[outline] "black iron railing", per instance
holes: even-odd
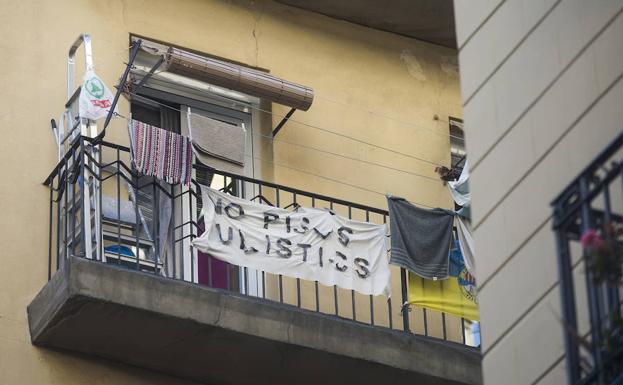
[[[621,152],[623,141],[623,132],[600,154],[580,174],[558,197],[552,204],[554,211],[553,227],[556,234],[563,321],[568,379],[571,385],[585,384],[608,385],[623,384],[623,324],[621,320],[621,296],[623,285],[621,278],[621,266],[623,254],[623,197],[621,193],[623,182],[623,156]]]
[[[418,321],[410,317],[407,288],[407,271],[400,269],[400,293],[389,299],[358,294],[335,287],[325,287],[319,283],[283,277],[230,265],[199,253],[190,247],[190,241],[200,233],[202,225],[200,221],[201,196],[198,192],[201,184],[211,185],[230,194],[272,205],[287,208],[298,204],[309,207],[326,207],[350,218],[377,223],[387,223],[388,211],[339,199],[213,169],[205,166],[195,165],[195,176],[190,187],[164,184],[139,174],[130,167],[129,148],[108,142],[102,142],[93,147],[91,139],[82,137],[75,141],[44,183],[50,189],[48,278],[63,265],[63,261],[70,256],[77,256],[154,274],[275,301],[319,312],[328,313],[355,321],[430,336],[430,329],[441,330],[435,337],[466,344],[466,319],[418,308]]]

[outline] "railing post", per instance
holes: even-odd
[[[594,277],[588,260],[588,256],[584,250],[584,261],[589,313],[591,324],[591,330],[592,352],[595,368],[601,368],[602,364],[600,344],[602,340],[601,319],[601,314],[602,308],[600,302],[600,297],[594,284]],[[581,206],[581,233],[583,234],[593,226],[590,209],[590,202],[588,199],[589,183],[587,175],[583,175],[579,181],[579,187]],[[597,383],[602,384],[599,378]],[[576,331],[577,327],[572,330]]]
[[[56,264],[55,271],[59,269],[61,256],[61,234],[65,227],[65,221],[62,221],[61,209],[62,203],[62,199],[59,195],[59,193],[63,194],[65,198],[66,197],[67,192],[65,183],[63,179],[63,175],[67,175],[66,169],[62,174],[59,167],[59,174],[55,178],[57,181],[56,216],[57,225],[56,228]],[[65,199],[65,204],[67,200]],[[67,248],[63,246],[64,249]],[[53,180],[50,182],[53,183]]]
[[[69,248],[68,241],[70,232],[69,231],[69,216],[68,212],[69,198],[68,196],[70,191],[70,179],[74,177],[70,172],[69,168],[66,163],[65,168],[64,189],[64,204],[62,212],[63,232],[64,232],[63,236],[64,240],[63,245],[63,257],[59,259],[59,264],[57,264],[57,271],[59,268],[61,259],[63,265],[69,254]],[[74,200],[73,191],[73,186],[72,189],[72,201]],[[75,153],[71,153],[71,158],[73,159]]]
[[[117,208],[116,212],[117,216],[117,241],[118,245],[117,256],[117,264],[122,265],[121,241],[121,172],[120,155],[120,151],[118,148],[116,151],[116,164],[117,168],[116,173],[116,197],[117,199],[116,204]],[[138,248],[137,251],[138,254]]]
[[[283,299],[283,277],[280,273],[278,276],[279,296],[279,300],[282,304],[284,302]],[[280,207],[280,191],[277,187],[277,189],[275,189],[275,201],[276,207]]]
[[[373,295],[370,294],[369,297],[370,315],[371,325],[373,325],[375,324],[374,315],[374,299]],[[370,212],[369,210],[365,210],[365,214],[366,222],[370,222]]]
[[[407,273],[404,268],[400,268],[401,287],[402,295],[401,309],[403,321],[403,330],[409,332],[410,330],[408,309],[409,305],[408,300],[408,296],[407,281],[408,283]]]
[[[84,140],[81,136],[80,139],[80,156],[79,181],[81,197],[81,205],[80,205],[82,224],[82,232],[81,236],[82,246],[84,254],[84,258],[90,259],[92,258],[91,237],[90,198],[90,189],[88,185],[88,176],[85,165],[86,150]]]
[[[49,187],[50,191],[49,200],[49,221],[48,254],[48,282],[51,278],[52,252],[52,240],[53,234],[52,230],[53,220],[53,182],[51,182]]]
[[[561,300],[563,319],[564,340],[566,353],[566,366],[568,378],[574,383],[580,378],[579,363],[579,346],[575,341],[572,333],[576,332],[577,328],[574,287],[570,254],[568,241],[564,233],[564,228],[555,228],[556,238],[556,245],[558,257],[558,266],[560,282]],[[554,219],[556,222],[556,213]]]
[[[160,252],[161,254],[160,245],[160,211],[159,213],[160,205],[160,196],[161,192],[159,188],[156,187],[158,183],[154,178],[152,183],[153,191],[153,201],[154,205],[152,223],[153,232],[154,256],[154,274],[158,275],[158,263],[160,259]],[[192,201],[191,206],[192,208]]]
[[[139,192],[140,188],[139,183],[139,178],[133,174],[132,179],[134,185],[133,190],[134,201],[135,221],[135,236],[136,258],[136,270],[140,272],[140,246],[139,237],[142,227],[142,223],[139,212],[138,201]]]
[[[611,327],[611,319],[620,319],[620,303],[619,286],[606,284],[606,288],[605,288],[607,300],[606,309],[607,311],[605,315],[607,317],[608,327]],[[605,185],[603,193],[604,203],[604,231],[608,231],[612,220],[612,216],[609,185]],[[608,236],[616,237],[616,234],[611,234]]]
[[[176,212],[175,209],[176,203],[175,199],[176,193],[175,194],[176,188],[175,186],[171,186],[171,197],[169,198],[171,202],[171,216],[170,225],[171,231],[170,238],[171,248],[170,246],[171,254],[171,273],[166,275],[172,278],[177,279],[177,268],[176,251],[176,247],[177,247],[175,238],[176,226],[176,221],[175,216]]]

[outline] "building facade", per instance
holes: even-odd
[[[482,320],[483,375],[485,384],[553,384],[576,383],[580,368],[567,366],[569,356],[591,329],[586,283],[587,265],[581,262],[582,250],[577,238],[569,245],[570,266],[559,265],[557,243],[553,227],[558,225],[551,204],[578,175],[594,174],[591,161],[620,134],[622,87],[621,46],[623,1],[507,1],[455,1],[462,95],[467,135],[467,148],[472,168],[473,224],[478,250],[479,301]],[[620,180],[611,185],[612,213],[620,211],[621,193]],[[585,199],[587,219],[591,210],[604,210],[603,192],[590,201]],[[575,282],[575,295],[561,299],[561,293],[569,293],[567,284],[560,283],[559,274],[566,270],[565,275]],[[582,365],[601,367],[585,350]],[[614,156],[615,163],[604,162],[604,170],[620,161]],[[610,383],[603,377],[597,383]]]
[[[53,282],[64,282],[55,269],[65,267],[69,296],[74,284],[82,283],[90,288],[79,296],[95,298],[92,287],[109,288],[103,279],[112,278],[111,295],[127,293],[129,302],[137,287],[125,286],[121,279],[142,281],[126,271],[86,270],[103,266],[59,262],[55,255],[60,247],[52,234],[61,227],[53,220],[55,207],[49,197],[57,192],[42,184],[58,162],[58,148],[50,131],[50,119],[58,120],[67,101],[67,51],[81,33],[91,34],[94,70],[114,92],[136,39],[177,48],[255,70],[313,88],[315,97],[309,111],[296,111],[274,138],[271,134],[290,108],[265,100],[240,98],[230,106],[215,102],[213,114],[232,112],[225,117],[246,122],[251,135],[243,173],[246,177],[375,208],[386,210],[386,194],[398,195],[423,206],[453,208],[452,198],[434,170],[438,166],[451,167],[449,118],[462,118],[462,110],[456,49],[333,18],[273,1],[233,1],[199,0],[176,2],[163,0],[110,2],[84,1],[35,2],[29,1],[7,2],[0,6],[2,42],[5,55],[1,97],[5,108],[0,117],[6,140],[1,143],[0,156],[5,166],[0,194],[4,203],[0,241],[4,250],[0,272],[0,384],[79,384],[88,383],[163,384],[201,382],[245,383],[243,364],[238,362],[225,374],[206,375],[197,368],[211,365],[197,349],[171,370],[150,355],[151,365],[113,355],[105,346],[120,335],[146,355],[156,346],[138,341],[123,327],[108,335],[84,328],[54,335],[54,328],[81,312],[50,310],[54,295],[42,291],[50,276]],[[315,334],[313,339],[323,347],[304,345],[312,358],[324,351],[346,359],[345,381],[351,373],[379,367],[378,376],[393,367],[401,369],[395,378],[405,383],[410,377],[432,380],[449,372],[443,383],[480,383],[478,351],[463,345],[465,339],[464,322],[458,317],[402,307],[400,270],[392,266],[392,300],[324,287],[314,289],[314,283],[269,276],[261,293],[268,299],[331,316],[325,330],[336,320],[354,320],[341,335],[368,344],[374,352],[377,328],[408,330],[408,337],[390,332],[396,339],[385,353],[385,361],[363,356],[348,344],[333,351],[331,335]],[[118,114],[107,128],[105,141],[127,146],[127,117],[161,111],[157,119],[163,124],[166,107],[176,111],[179,125],[182,103],[163,99],[161,94],[124,95],[119,100]],[[279,308],[271,325],[259,328],[255,336],[263,341],[282,338],[266,332],[272,327],[287,329],[291,314]],[[159,297],[160,302],[146,294],[145,311],[157,313],[167,306],[167,295]],[[79,85],[85,65],[82,47],[77,50],[74,77]],[[104,194],[128,197],[129,189],[118,184],[102,186]],[[133,326],[144,333],[157,317],[142,318],[143,312],[132,316],[145,322]],[[232,326],[243,328],[263,319],[260,314],[245,313],[249,320]],[[123,312],[117,308],[82,323],[98,322]],[[32,318],[37,309],[42,332],[26,317],[29,304]],[[159,339],[165,324],[153,326],[153,342]],[[406,346],[420,349],[415,357],[401,355]],[[454,362],[426,358],[437,355],[458,356]],[[99,340],[86,347],[79,331]],[[174,308],[172,314],[195,314],[192,308]],[[350,206],[336,204],[335,211],[349,216]],[[40,335],[52,349],[32,345]],[[281,207],[293,202],[295,194],[283,195]],[[313,197],[300,195],[298,204],[311,205]],[[366,221],[367,210],[355,211],[354,218]],[[102,154],[106,161],[114,162],[115,150]],[[278,199],[275,189],[264,194],[272,200]],[[148,279],[143,290],[158,290]],[[68,319],[45,318],[48,311]],[[156,72],[153,82],[165,79],[166,74]],[[420,361],[421,369],[408,367],[410,361]],[[201,297],[177,293],[182,297],[200,301]],[[249,295],[248,281],[238,289]],[[217,310],[227,299],[220,299],[213,304]],[[247,329],[237,329],[242,335],[255,335]],[[138,63],[131,69],[134,76],[140,71]],[[127,153],[116,158],[128,162]],[[90,287],[82,279],[95,279]],[[212,356],[213,363],[228,364]],[[373,220],[382,223],[382,215]],[[169,290],[187,290],[181,286]]]

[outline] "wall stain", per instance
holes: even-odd
[[[404,62],[407,68],[409,75],[410,75],[420,81],[426,81],[427,78],[421,65],[412,51],[408,49],[404,49],[400,55],[400,59]]]
[[[442,71],[449,76],[455,78],[459,78],[459,67],[458,60],[456,56],[441,56],[441,62],[440,66]]]

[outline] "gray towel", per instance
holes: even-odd
[[[394,197],[388,197],[388,204],[390,220],[391,240],[391,256],[390,263],[404,268],[426,279],[444,279],[448,278],[449,254],[452,238],[452,231],[454,212],[438,208],[430,210],[419,208],[410,203],[402,198]]]
[[[190,132],[192,132],[192,141],[194,145],[196,154],[199,156],[203,154],[233,162],[243,166],[245,159],[245,148],[246,138],[245,129],[239,126],[226,123],[194,113],[192,113],[189,120],[190,126]]]

